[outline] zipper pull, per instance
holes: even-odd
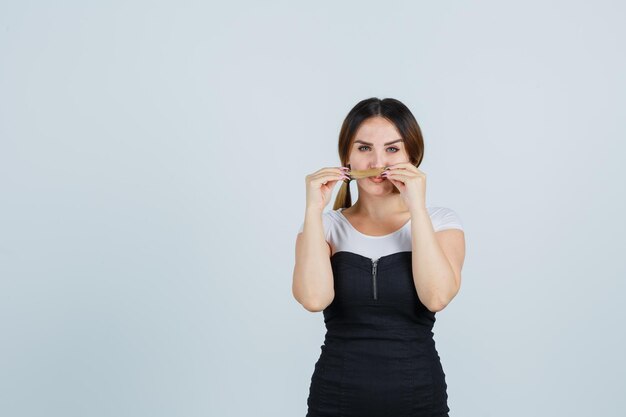
[[[376,281],[377,267],[378,259],[374,260],[372,260],[373,265],[372,266],[372,272],[373,292],[373,296],[374,300],[377,300],[377,286]]]

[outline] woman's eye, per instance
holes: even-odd
[[[386,149],[394,149],[394,152],[391,153],[395,153],[399,151],[399,148],[395,147],[390,147]],[[358,147],[358,149],[360,152],[362,148],[369,148],[369,146],[365,145]]]

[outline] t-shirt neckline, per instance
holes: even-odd
[[[361,232],[356,229],[345,216],[342,212],[344,208],[339,208],[337,211],[340,216],[349,226],[353,231],[362,236],[371,239],[377,239],[389,237],[399,233],[409,225],[411,221],[410,218],[405,224],[395,231],[388,234],[377,236],[368,235]]]

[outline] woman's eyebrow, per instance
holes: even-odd
[[[386,143],[382,146],[386,146],[397,142],[404,142],[404,139],[396,139],[396,140],[389,142]],[[361,143],[367,145],[373,146],[373,143],[365,142],[367,141],[359,140],[355,140],[355,143]]]

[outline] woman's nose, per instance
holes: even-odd
[[[383,158],[382,157],[378,158],[374,158],[370,167],[371,168],[379,168],[387,166],[389,164],[387,160],[387,158]]]

